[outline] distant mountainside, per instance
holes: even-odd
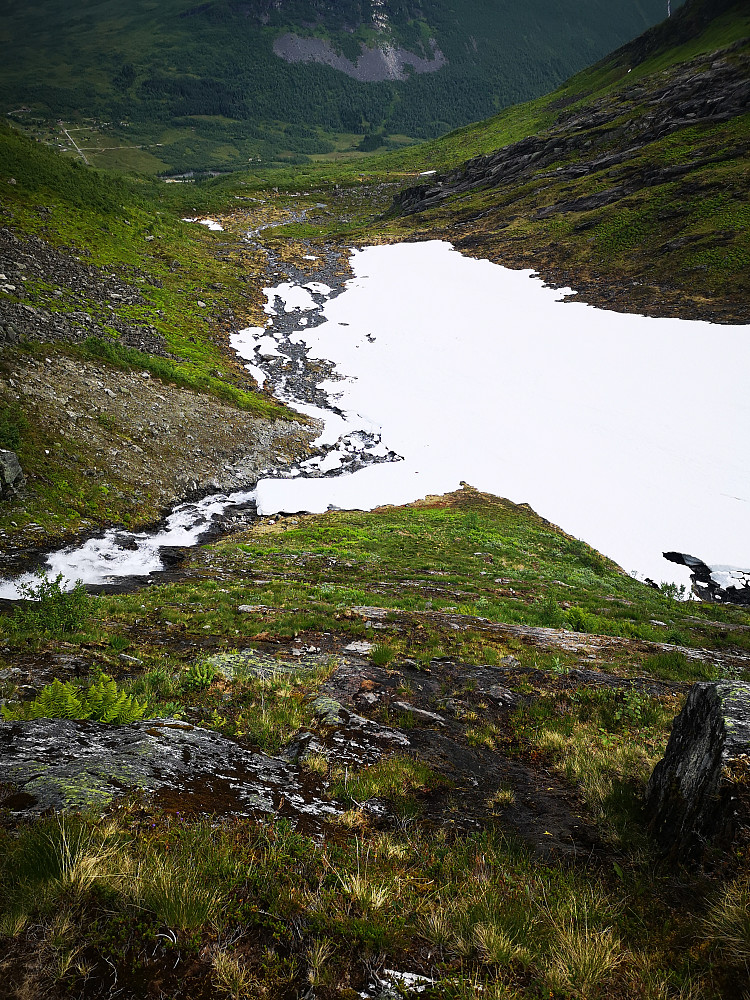
[[[4,53],[0,108],[29,130],[96,165],[152,171],[237,168],[253,160],[299,162],[307,155],[398,146],[412,139],[433,137],[544,92],[667,16],[666,0],[528,0],[523,4],[502,0],[213,0],[196,4],[191,0],[80,0],[75,5],[53,0],[16,6],[0,18],[0,38]]]
[[[396,196],[394,230],[448,238],[463,252],[540,270],[550,280],[574,286],[589,301],[608,308],[727,322],[750,322],[750,33],[750,8],[737,0],[691,0],[666,24],[659,25],[568,82],[552,94],[388,159],[390,167],[431,173]]]

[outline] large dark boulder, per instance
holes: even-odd
[[[646,801],[650,832],[664,850],[676,857],[699,857],[708,846],[726,850],[750,842],[750,684],[733,681],[700,682],[693,686],[683,709],[674,721],[665,756],[657,765],[648,784]]]
[[[24,476],[21,466],[16,453],[10,450],[0,449],[0,499],[4,499],[11,495],[23,480]]]
[[[718,603],[731,603],[750,607],[750,569],[726,566],[709,566],[700,559],[689,554],[677,552],[663,552],[664,558],[673,563],[690,568],[693,593],[701,600]]]

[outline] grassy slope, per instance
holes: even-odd
[[[87,169],[68,161],[4,125],[0,127],[0,173],[3,201],[2,223],[20,234],[33,234],[66,253],[134,285],[145,304],[132,305],[80,300],[62,283],[64,294],[59,296],[58,275],[24,283],[23,294],[2,291],[2,297],[57,314],[85,310],[110,332],[113,339],[71,347],[27,344],[6,351],[6,361],[20,349],[42,358],[58,350],[83,358],[92,357],[120,368],[148,371],[166,384],[185,386],[260,417],[290,417],[290,412],[258,392],[226,348],[226,311],[234,311],[232,323],[240,327],[262,300],[258,280],[266,261],[233,234],[208,232],[204,227],[182,223],[179,216],[200,210],[200,190],[165,186],[144,178],[127,179]],[[57,452],[45,455],[46,428],[38,426],[33,410],[20,408],[11,389],[5,385],[2,394],[2,421],[6,438],[20,435],[19,454],[30,481],[23,519],[48,526],[49,517],[89,517],[97,521],[119,519],[130,510],[129,497],[103,499],[98,484],[82,474],[86,463]],[[173,360],[120,349],[110,322],[115,318],[155,326]],[[2,524],[7,530],[18,516],[10,504],[3,504]],[[67,437],[67,451],[76,454],[75,429]],[[65,497],[77,496],[74,512]]]
[[[330,767],[321,756],[309,761],[310,773],[350,808],[319,843],[280,822],[211,824],[190,817],[181,801],[164,812],[136,799],[115,810],[106,822],[86,818],[71,827],[86,876],[60,879],[55,825],[0,835],[7,863],[0,867],[0,952],[10,996],[21,996],[21,983],[54,997],[110,982],[113,962],[122,986],[158,980],[177,999],[207,995],[294,997],[312,981],[326,1000],[351,1000],[375,968],[418,970],[440,981],[432,996],[460,999],[558,997],[665,998],[691,996],[720,1000],[742,967],[742,943],[729,944],[732,924],[704,925],[721,884],[693,871],[666,871],[645,841],[640,798],[648,773],[665,746],[672,715],[689,681],[717,675],[713,665],[643,643],[653,637],[747,652],[750,617],[740,610],[678,603],[622,575],[611,563],[524,508],[465,489],[449,497],[405,508],[263,521],[247,534],[195,552],[185,580],[129,595],[99,598],[65,648],[113,673],[156,714],[183,712],[187,717],[275,754],[296,729],[313,725],[309,700],[329,670],[270,678],[200,679],[201,652],[251,647],[286,661],[311,644],[335,659],[351,639],[372,640],[398,685],[398,698],[413,700],[421,682],[442,674],[448,656],[456,665],[431,710],[445,712],[449,697],[465,705],[459,740],[537,770],[545,787],[563,780],[578,791],[575,808],[601,839],[591,857],[562,860],[528,851],[506,830],[515,799],[530,793],[520,785],[493,788],[477,833],[451,833],[433,817],[439,803],[462,814],[441,772],[414,759],[393,758],[355,773]],[[467,617],[468,630],[456,631],[454,617],[441,622],[435,611],[541,625],[569,625],[629,637],[592,661],[584,634],[550,648],[530,636],[494,635]],[[496,664],[510,653],[519,665],[502,679],[522,698],[522,706],[500,721],[462,678],[472,664]],[[674,685],[670,694],[607,691],[573,678],[571,668],[665,679]],[[5,635],[9,661],[46,662],[57,641],[37,624]],[[384,832],[359,806],[373,795],[386,800],[400,821]],[[360,604],[401,610],[374,633]],[[425,724],[373,707],[379,720],[411,727]],[[166,928],[177,936],[179,951],[157,947]],[[57,959],[85,949],[86,970]],[[142,662],[123,665],[121,652]]]

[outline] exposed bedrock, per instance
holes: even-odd
[[[538,218],[563,213],[588,211],[613,203],[641,189],[675,180],[701,166],[739,156],[746,148],[731,147],[709,157],[687,163],[661,165],[653,163],[629,165],[647,144],[660,140],[680,129],[719,124],[745,112],[750,104],[750,67],[747,60],[716,58],[707,69],[698,62],[685,64],[665,85],[651,92],[640,82],[622,92],[619,104],[609,98],[561,115],[552,129],[468,161],[456,170],[431,178],[430,182],[406,189],[395,196],[392,211],[402,214],[417,213],[440,203],[448,197],[476,189],[520,183],[525,180],[551,178],[555,183],[591,175],[610,185],[594,194],[540,207]],[[554,163],[559,165],[553,172],[545,173]]]
[[[274,40],[273,52],[288,63],[317,63],[329,66],[361,82],[406,81],[411,73],[420,74],[436,72],[447,65],[447,60],[433,39],[430,44],[431,52],[420,55],[382,40],[378,46],[362,46],[355,62],[337,52],[328,40],[314,37],[302,37],[293,33],[287,33]]]
[[[664,552],[664,558],[671,562],[688,567],[691,571],[692,591],[700,600],[718,603],[729,603],[744,606],[750,606],[750,570],[727,566],[709,566],[700,559],[689,554],[674,552]]]
[[[675,719],[665,755],[655,768],[648,785],[646,801],[650,832],[664,850],[675,857],[699,857],[709,847],[727,850],[750,841],[750,684],[730,681],[712,683],[701,682],[694,685],[682,711]]]

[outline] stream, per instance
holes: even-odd
[[[535,274],[461,256],[447,243],[435,241],[370,247],[351,252],[352,277],[342,285],[334,250],[309,254],[313,275],[291,268],[288,280],[266,289],[266,326],[236,331],[230,342],[255,379],[293,409],[323,421],[316,456],[285,473],[269,475],[248,492],[215,495],[175,508],[162,529],[150,535],[116,531],[48,556],[48,573],[97,585],[162,569],[161,547],[198,544],[215,517],[254,501],[260,515],[347,509],[367,510],[455,490],[464,481],[481,490],[531,505],[539,514],[613,558],[629,573],[689,585],[689,570],[663,560],[663,550],[692,552],[711,565],[750,565],[750,470],[745,447],[750,435],[750,401],[746,377],[750,359],[750,328],[615,313],[564,300],[573,290],[548,288]],[[29,576],[0,583],[0,597],[16,597]]]

